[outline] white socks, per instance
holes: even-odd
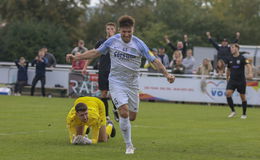
[[[127,147],[129,146],[133,146],[131,138],[131,126],[130,121],[128,116],[128,118],[124,118],[120,117],[119,120],[120,129],[121,129],[123,136],[125,142]]]

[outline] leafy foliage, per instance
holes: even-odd
[[[188,35],[192,44],[199,46],[210,46],[204,33],[210,31],[215,39],[219,41],[225,37],[230,40],[233,40],[236,32],[241,32],[240,44],[257,45],[260,40],[260,34],[259,30],[260,20],[260,0],[166,0],[100,0],[100,4],[95,8],[88,8],[89,0],[0,0],[0,23],[5,21],[8,25],[3,29],[0,28],[0,42],[7,29],[10,33],[11,28],[5,29],[18,21],[22,24],[23,22],[32,21],[35,23],[39,23],[43,22],[52,26],[56,26],[65,32],[67,38],[63,37],[69,42],[74,42],[79,39],[85,39],[87,48],[93,48],[97,40],[105,36],[104,26],[108,21],[116,22],[119,17],[126,14],[133,16],[136,20],[135,35],[139,36],[142,40],[148,44],[150,48],[166,45],[163,39],[163,35],[167,34],[174,44],[177,40],[183,40],[183,35],[186,34]],[[10,54],[9,48],[20,48],[5,43],[1,45],[0,51],[6,54]],[[40,44],[33,43],[36,49]],[[72,47],[72,43],[65,44]],[[8,57],[15,57],[13,53]],[[22,29],[12,32],[16,33]],[[32,35],[28,37],[33,37],[38,35]],[[56,43],[51,43],[54,45],[60,45]],[[12,38],[14,42],[17,39]],[[59,41],[58,38],[53,41]],[[15,42],[16,45],[21,42]],[[11,37],[4,37],[8,39]],[[60,46],[55,47],[64,48]]]
[[[18,21],[10,24],[0,31],[1,38],[0,41],[0,47],[4,54],[0,54],[0,59],[6,61],[12,61],[22,56],[30,60],[32,60],[37,54],[39,49],[44,46],[48,47],[49,51],[55,55],[59,63],[65,63],[65,53],[69,52],[68,48],[70,44],[70,41],[64,29],[58,26],[45,22],[26,21],[25,22]]]

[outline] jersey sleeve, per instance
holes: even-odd
[[[151,53],[149,50],[149,49],[145,43],[140,40],[137,40],[137,45],[140,51],[142,56],[143,56],[150,62],[152,62],[156,59],[154,55],[149,53]]]
[[[105,55],[109,52],[108,51],[114,40],[114,38],[112,37],[108,39],[97,48],[97,50],[100,54]]]
[[[243,60],[244,65],[250,64],[250,60],[244,57]]]

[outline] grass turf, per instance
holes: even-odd
[[[132,123],[132,131],[133,143],[137,149],[134,155],[124,155],[125,148],[118,124],[116,122],[117,136],[106,143],[100,143],[96,145],[82,146],[76,146],[68,144],[68,136],[65,122],[65,118],[74,100],[67,98],[56,98],[28,97],[0,96],[0,160],[12,160],[16,159],[23,160],[78,160],[82,159],[103,160],[162,160],[260,160],[260,109],[256,108],[248,108],[248,119],[244,120],[240,119],[241,108],[237,108],[238,115],[234,118],[230,119],[226,118],[230,110],[226,107],[184,104],[164,103],[157,103],[141,102],[137,120]],[[112,113],[109,114],[113,117]]]

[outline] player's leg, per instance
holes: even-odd
[[[104,125],[102,125],[99,130],[99,135],[98,142],[107,142],[108,138],[108,136],[106,132],[106,126]],[[111,130],[110,133],[111,135],[112,128],[111,126]]]
[[[126,154],[133,154],[134,152],[133,143],[132,145],[131,130],[131,125],[129,117],[129,113],[128,106],[129,105],[125,104],[121,106],[120,106],[118,110],[119,110],[119,116],[120,114],[119,122],[120,128],[122,132],[125,144],[126,144]],[[133,149],[130,152],[129,148]]]
[[[39,79],[39,76],[36,75],[33,80],[32,83],[31,92],[31,96],[33,96],[34,95],[35,87]]]
[[[108,75],[110,74],[104,71],[99,71],[99,78],[98,80],[99,88],[101,91],[101,99],[103,102],[105,106],[106,114],[106,116],[109,120],[109,113],[108,98],[108,92],[109,88]]]
[[[247,109],[247,104],[246,93],[245,95],[246,91],[246,82],[244,82],[240,84],[237,90],[240,94],[240,96],[242,103],[242,107],[243,113],[241,117],[242,119],[246,119],[247,117],[246,113]]]
[[[106,117],[109,117],[109,111],[108,100],[107,96],[108,92],[107,90],[101,90],[101,99],[103,102],[105,106]]]
[[[112,121],[108,120],[107,123],[106,127],[105,125],[103,125],[101,126],[99,132],[99,142],[107,142],[110,136],[111,137],[115,137],[116,131],[114,127],[114,123],[113,125]]]
[[[136,119],[138,110],[139,108],[139,90],[137,89],[129,89],[128,95],[129,97],[128,105],[129,109],[129,117],[130,121],[134,121]]]
[[[227,102],[231,110],[231,112],[228,116],[229,118],[234,117],[236,113],[235,112],[234,104],[233,101],[232,96],[234,92],[235,88],[234,84],[230,81],[229,80],[227,85],[226,92],[226,96]]]
[[[112,121],[106,119],[105,112],[106,112],[105,107],[104,105],[99,105],[99,114],[101,115],[100,120],[101,118],[101,126],[99,130],[98,141],[101,142],[107,142],[109,137],[114,137],[115,135],[115,129],[113,124]]]
[[[236,113],[235,112],[234,104],[233,101],[232,97],[234,90],[227,90],[226,92],[227,102],[231,110],[231,112],[228,116],[229,118],[234,117]]]
[[[130,138],[130,140],[129,142],[125,141],[126,143],[126,154],[133,154],[135,149],[133,146],[131,138],[131,126],[130,121],[134,121],[136,119],[139,106],[139,98],[138,89],[132,88],[133,89],[128,89],[128,105],[126,105],[124,109],[124,107],[120,108],[122,107],[119,108],[120,120],[121,122],[121,118],[123,121],[124,119],[120,117],[124,117],[124,114],[128,114],[128,121],[130,125],[129,130],[130,130],[129,134]],[[130,142],[132,143],[129,143]]]
[[[109,88],[113,102],[118,109],[119,115],[119,124],[126,146],[126,154],[133,154],[134,150],[133,149],[131,153],[129,153],[127,149],[129,148],[133,148],[133,146],[131,136],[131,125],[129,117],[129,113],[128,104],[129,100],[128,91],[129,90],[127,86],[118,86],[118,84],[114,83],[109,83]]]

